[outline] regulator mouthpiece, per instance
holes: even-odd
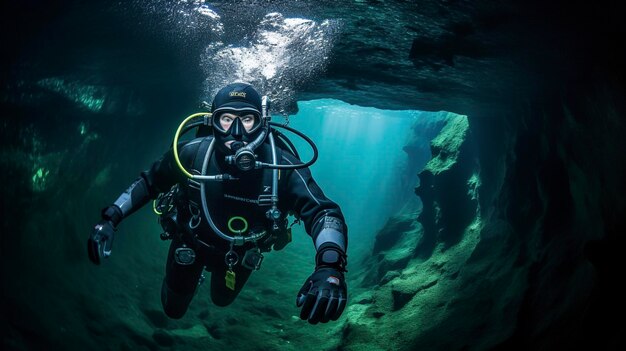
[[[234,141],[230,146],[233,151],[236,152],[240,149],[244,147],[245,144],[241,141]]]
[[[247,171],[255,168],[256,162],[256,157],[252,149],[248,146],[244,146],[244,143],[240,141],[236,141],[231,144],[231,150],[235,151],[235,155],[231,155],[226,157],[226,162],[231,165],[234,165],[238,168],[243,171]]]
[[[238,168],[243,171],[248,171],[254,169],[256,164],[256,158],[252,150],[247,147],[242,147],[244,148],[239,148],[236,152],[234,156],[227,156],[226,159],[227,163],[232,165],[233,163]]]

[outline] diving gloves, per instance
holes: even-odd
[[[337,320],[345,309],[347,301],[347,288],[344,275],[345,255],[340,251],[333,248],[327,248],[319,250],[316,260],[316,270],[306,281],[297,296],[296,305],[301,308],[300,318],[314,324]]]
[[[104,219],[94,226],[94,229],[88,240],[88,250],[89,258],[94,264],[99,265],[102,258],[106,258],[110,256],[115,229],[111,221],[105,220]]]
[[[122,215],[120,210],[116,206],[111,206],[102,210],[102,215],[103,219],[97,224],[95,226],[87,242],[87,246],[89,258],[94,264],[99,265],[102,258],[106,258],[111,255],[111,250],[114,237],[114,233],[116,230],[116,226],[121,221]]]

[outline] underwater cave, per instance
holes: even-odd
[[[0,180],[2,184],[2,224],[0,253],[2,300],[2,350],[181,350],[479,350],[624,349],[623,302],[619,287],[619,250],[624,245],[626,194],[624,48],[625,25],[615,1],[579,4],[563,1],[408,1],[393,0],[311,1],[182,1],[148,0],[87,2],[6,1],[1,6],[2,63]],[[171,320],[161,311],[160,292],[168,246],[159,236],[162,231],[149,205],[126,219],[116,234],[112,256],[99,267],[88,261],[85,243],[102,210],[171,146],[176,129],[186,116],[204,109],[219,88],[232,81],[247,81],[272,98],[273,120],[294,127],[312,138],[321,153],[311,170],[324,192],[342,207],[349,229],[348,306],[338,321],[313,326],[299,319],[295,295],[314,266],[315,250],[302,224],[294,226],[293,242],[280,252],[270,252],[235,302],[226,308],[212,305],[206,284],[201,285],[184,319]],[[304,160],[312,155],[306,143],[293,139]]]

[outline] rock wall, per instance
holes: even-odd
[[[381,349],[413,350],[417,348],[435,349],[488,348],[505,339],[512,329],[514,316],[500,314],[501,309],[519,303],[520,297],[514,292],[499,295],[495,293],[511,284],[510,271],[494,269],[503,265],[511,266],[510,257],[498,250],[486,250],[482,236],[498,237],[510,235],[511,229],[505,226],[494,229],[482,223],[479,199],[481,181],[475,143],[467,116],[458,115],[449,119],[431,143],[433,157],[420,174],[420,184],[416,191],[423,201],[423,211],[400,214],[390,220],[377,236],[372,256],[364,266],[373,268],[365,276],[361,284],[366,290],[356,298],[357,304],[352,306],[344,331],[345,349],[356,350],[370,340],[380,340],[377,346]],[[456,338],[444,337],[455,332]],[[506,240],[497,240],[503,246]],[[490,337],[481,337],[485,333]]]
[[[626,228],[622,214],[625,209],[623,177],[625,165],[623,158],[625,125],[622,117],[626,111],[619,88],[592,84],[587,89],[563,92],[529,108],[513,111],[521,118],[515,127],[499,128],[499,134],[491,134],[485,120],[460,117],[449,121],[432,143],[433,158],[420,174],[421,184],[416,190],[424,205],[422,213],[399,213],[378,233],[371,257],[364,265],[371,268],[360,283],[368,290],[357,297],[344,329],[345,349],[354,350],[374,339],[380,349],[412,350],[417,349],[545,349],[586,347],[612,350],[624,342],[610,316],[617,318],[624,306],[615,277],[619,276],[618,252],[625,240],[619,235]]]
[[[624,241],[619,233],[626,232],[624,194],[626,160],[623,156],[625,123],[623,49],[624,26],[615,18],[613,5],[605,3],[592,6],[530,2],[517,8],[519,14],[513,22],[528,29],[529,41],[517,42],[521,46],[510,50],[517,63],[526,61],[516,69],[529,80],[516,80],[507,75],[496,75],[502,95],[492,96],[487,108],[480,101],[461,103],[454,98],[449,106],[465,106],[468,117],[473,154],[460,152],[455,167],[439,174],[436,170],[440,160],[434,161],[420,175],[421,183],[416,192],[424,202],[423,213],[399,213],[379,232],[362,286],[370,290],[359,295],[344,330],[345,349],[356,349],[373,339],[379,349],[553,349],[557,348],[620,349],[625,344],[620,325],[611,321],[625,309],[616,282],[621,273],[618,257]],[[412,59],[426,61],[431,51],[416,51],[411,54]],[[451,153],[434,142],[432,154],[446,157]],[[468,183],[473,170],[479,175],[472,188]],[[511,41],[516,35],[510,31],[504,38]],[[469,99],[480,99],[485,96],[468,94]],[[460,53],[449,47],[452,57]]]
[[[506,219],[516,230],[516,241],[522,245],[518,255],[518,263],[526,267],[528,284],[521,307],[518,313],[515,333],[502,345],[502,349],[509,349],[514,345],[520,347],[544,347],[551,348],[567,345],[573,348],[582,344],[599,349],[611,349],[624,341],[608,318],[613,310],[623,309],[623,302],[615,292],[613,275],[618,275],[617,260],[617,249],[624,241],[617,233],[626,229],[622,215],[625,208],[622,197],[625,189],[620,179],[624,174],[624,158],[620,155],[624,149],[623,135],[625,126],[622,117],[625,111],[620,88],[608,85],[605,81],[563,90],[525,113],[516,135],[511,159],[507,163],[504,187],[492,204],[492,216]],[[527,118],[538,114],[544,118]]]
[[[623,156],[625,126],[622,117],[626,111],[618,88],[591,84],[584,89],[566,92],[532,108],[514,111],[520,118],[518,125],[498,128],[484,120],[461,117],[449,121],[432,143],[433,158],[420,174],[421,184],[416,190],[424,205],[422,213],[402,213],[390,220],[377,236],[371,257],[365,266],[373,267],[361,282],[369,290],[357,297],[344,329],[344,344],[347,350],[357,350],[369,340],[382,340],[375,345],[382,350],[448,349],[545,349],[586,347],[612,350],[623,344],[619,326],[610,321],[625,307],[615,277],[619,276],[618,251],[624,241],[620,235],[626,228],[622,214],[625,209],[623,177],[625,168]]]

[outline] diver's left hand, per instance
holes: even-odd
[[[331,267],[320,267],[307,279],[297,296],[296,305],[301,308],[300,318],[307,321],[312,324],[325,323],[331,320],[337,320],[345,309],[347,301],[347,288],[343,272]]]

